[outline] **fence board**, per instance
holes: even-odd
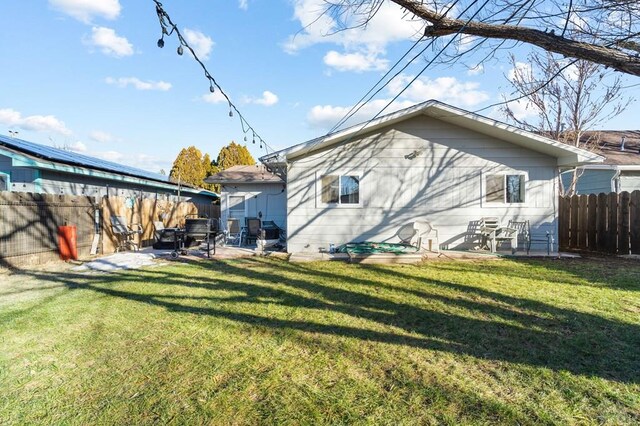
[[[632,254],[640,254],[640,190],[635,190],[630,195],[630,246]]]
[[[618,254],[624,255],[629,254],[630,242],[630,210],[629,206],[630,202],[630,193],[624,191],[619,194],[619,212],[618,225],[619,229],[618,236]]]
[[[588,212],[587,208],[588,196],[586,195],[580,195],[578,201],[578,219],[577,242],[577,247],[581,250],[587,250],[587,224]]]
[[[559,204],[559,226],[558,224],[559,232],[559,250],[565,250],[569,249],[569,238],[570,216],[570,197],[560,197]]]
[[[609,193],[607,197],[608,205],[608,222],[607,245],[607,252],[612,254],[616,254],[618,249],[617,245],[618,235],[618,193]]]
[[[579,196],[573,196],[570,200],[570,212],[569,247],[572,248],[578,248],[578,223],[579,217],[577,213],[579,208]]]
[[[591,193],[588,197],[588,206],[587,229],[587,248],[592,251],[597,251],[597,221],[597,195]]]
[[[607,246],[608,242],[607,231],[608,219],[607,221],[608,204],[607,195],[604,193],[600,193],[598,196],[598,202],[596,214],[597,232],[597,251],[602,252],[607,252]]]

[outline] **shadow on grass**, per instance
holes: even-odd
[[[172,312],[211,316],[275,330],[294,330],[468,355],[483,359],[505,361],[625,382],[637,383],[640,378],[640,326],[558,307],[539,301],[516,297],[460,283],[430,279],[408,273],[418,269],[351,266],[342,274],[321,267],[253,259],[238,261],[197,262],[177,271],[156,270],[134,271],[95,275],[30,273],[34,278],[57,283],[72,290],[81,289],[146,305],[162,307]],[[324,322],[316,322],[317,315],[309,310],[309,320],[279,318],[267,309],[251,309],[246,306],[268,304],[287,307],[334,312],[337,316],[322,316]],[[384,280],[402,283],[404,279],[425,283],[424,289],[390,284]],[[360,271],[372,271],[381,279],[370,280],[354,277]],[[344,320],[345,316],[366,320],[367,327],[354,325],[362,322]],[[122,283],[140,284],[135,292]],[[193,294],[184,293],[188,287],[198,291]],[[376,289],[384,291],[385,296],[376,293]]]

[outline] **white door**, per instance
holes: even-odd
[[[244,222],[246,214],[245,210],[245,199],[244,195],[229,195],[227,204],[228,206],[228,218],[234,218],[238,220],[240,226],[244,226]]]

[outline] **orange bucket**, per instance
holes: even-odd
[[[59,248],[60,258],[65,261],[70,260],[78,260],[77,247],[77,239],[76,226],[59,226],[57,231],[58,239],[58,244]]]

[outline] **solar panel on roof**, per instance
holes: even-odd
[[[124,165],[80,154],[56,148],[46,146],[18,139],[0,135],[0,145],[15,149],[44,159],[60,162],[67,164],[80,166],[142,178],[163,182],[170,182],[169,177],[167,176]]]

